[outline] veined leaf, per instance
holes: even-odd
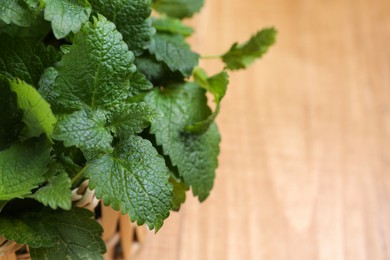
[[[163,114],[163,115],[152,122],[150,131],[154,134],[158,145],[162,145],[164,154],[169,156],[172,162],[173,166],[177,166],[180,175],[184,180],[185,184],[192,187],[193,194],[199,197],[200,202],[206,199],[213,185],[214,178],[217,165],[217,157],[219,153],[219,147],[220,137],[216,125],[212,123],[205,133],[196,135],[184,133],[184,130],[187,125],[200,121],[209,116],[211,112],[206,103],[205,91],[195,84],[191,83],[174,86],[160,90],[157,89],[146,96],[145,101]]]
[[[90,179],[90,188],[96,190],[97,197],[102,199],[105,205],[109,205],[116,210],[121,210],[122,213],[128,213],[132,221],[136,221],[139,225],[146,223],[150,229],[154,228],[157,230],[162,226],[163,220],[169,216],[169,212],[172,207],[172,187],[168,181],[169,177],[168,170],[162,157],[157,152],[149,141],[137,136],[130,136],[129,139],[120,141],[115,147],[113,154],[103,156],[88,162],[86,170],[86,174]]]
[[[71,32],[76,33],[80,30],[81,26],[88,21],[91,11],[91,7],[87,0],[45,0],[46,6],[44,12],[44,18],[49,21],[51,21],[53,32],[57,39],[63,38]]]
[[[196,82],[199,86],[212,93],[214,97],[214,101],[216,105],[215,111],[205,119],[190,125],[186,126],[185,130],[192,133],[202,133],[206,132],[209,127],[214,121],[219,112],[220,108],[220,103],[226,92],[228,83],[228,74],[224,71],[221,72],[209,78],[208,77],[205,71],[197,67],[194,72],[194,77]]]
[[[131,76],[135,71],[135,67],[133,64],[134,55],[129,51],[127,45],[123,42],[121,34],[115,29],[115,25],[99,14],[98,18],[94,18],[94,22],[85,24],[80,32],[75,35],[73,44],[70,48],[68,53],[63,56],[54,85],[53,90],[56,94],[55,102],[57,106],[69,111],[81,109],[87,107],[94,109],[101,108],[109,108],[116,104],[120,103],[126,99],[130,90],[130,85],[129,80]]]
[[[32,259],[57,259],[61,260],[96,259],[103,259],[102,255],[105,251],[105,246],[100,236],[103,230],[100,226],[92,217],[92,213],[85,209],[75,208],[69,211],[57,210],[51,210],[42,207],[35,210],[2,215],[0,218],[1,235],[20,244],[27,244],[30,248],[30,254]]]
[[[43,204],[43,205],[47,206],[49,205],[52,209],[56,209],[59,207],[66,210],[71,210],[71,198],[72,194],[71,187],[71,181],[66,172],[60,172],[59,174],[52,177],[48,180],[48,184],[40,189],[34,194],[34,198]]]
[[[50,160],[50,154],[51,148],[47,147],[43,142],[36,144],[32,142],[27,142],[20,144],[14,145],[7,149],[0,152],[0,196],[0,200],[9,200],[15,198],[21,198],[31,193],[31,190],[35,188],[45,180],[44,175],[47,169],[47,166]]]
[[[42,44],[32,44],[19,38],[12,38],[6,34],[1,34],[0,49],[0,73],[5,75],[9,78],[18,78],[36,87],[39,80],[46,67],[52,66],[54,62],[56,62],[59,57],[53,47],[46,47]]]
[[[136,133],[140,133],[143,129],[150,125],[150,121],[156,117],[156,111],[150,106],[145,103],[132,103],[128,104],[122,104],[115,107],[109,116],[110,118],[109,127],[112,132],[117,136],[122,139],[127,139],[132,135]]]
[[[262,30],[258,32],[253,36],[246,42],[241,44],[236,43],[232,45],[229,51],[222,55],[222,59],[228,69],[235,70],[242,69],[247,67],[255,61],[256,59],[261,57],[275,41],[277,31],[273,28],[268,28]]]
[[[105,126],[107,121],[105,112],[101,110],[90,111],[82,110],[81,111],[77,111],[71,114],[60,117],[52,136],[56,140],[63,141],[66,147],[75,146],[81,149],[87,157],[92,156],[100,153],[109,152],[112,150],[111,143],[113,138]]]
[[[29,9],[28,5],[22,0],[3,0],[1,1],[0,2],[0,20],[2,20],[7,24],[13,23],[19,26],[23,26],[26,27],[30,25],[33,18],[33,15]]]
[[[192,74],[193,69],[198,63],[199,55],[191,51],[188,44],[185,41],[184,36],[180,35],[174,35],[162,33],[157,33],[152,39],[151,44],[149,48],[149,52],[154,55],[157,60],[164,62],[168,66],[171,71],[179,71],[183,76],[188,77]]]
[[[151,26],[151,22],[149,18],[151,11],[149,0],[115,0],[111,1],[99,0],[89,0],[94,10],[103,15],[112,22],[114,22],[117,28],[121,33],[130,50],[134,52],[136,55],[140,55],[146,49],[150,42],[151,37],[155,32],[154,28]]]

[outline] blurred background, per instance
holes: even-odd
[[[202,205],[190,195],[179,213],[173,213],[158,234],[149,233],[146,244],[138,256],[138,260],[153,259],[166,260],[283,259],[332,259],[390,259],[390,0],[206,0],[205,9],[190,22],[197,30],[191,41],[197,51],[205,55],[220,54],[227,50],[234,41],[244,41],[262,27],[274,26],[279,30],[277,42],[264,57],[244,72],[231,73],[228,94],[222,102],[222,108],[218,121],[222,137],[220,163],[214,188],[209,198]],[[218,61],[206,60],[201,65],[213,74],[223,67]]]

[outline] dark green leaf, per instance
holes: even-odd
[[[158,12],[166,14],[170,16],[179,18],[190,17],[195,13],[199,11],[203,5],[204,4],[204,0],[154,0],[153,3],[153,8],[157,10]]]
[[[145,103],[132,103],[128,104],[122,104],[115,107],[110,115],[110,119],[109,126],[112,132],[117,136],[122,139],[127,139],[132,135],[136,133],[140,133],[143,129],[150,125],[150,121],[156,117],[156,111],[151,107]]]
[[[39,208],[32,211],[18,212],[18,215],[12,214],[0,216],[0,234],[10,240],[15,241],[20,244],[26,244],[30,246],[31,259],[56,259],[60,260],[64,259],[103,259],[102,256],[105,250],[105,246],[100,236],[103,231],[99,224],[92,218],[92,213],[85,209],[75,208],[69,211],[57,210],[55,211],[44,208]]]
[[[251,64],[257,59],[261,57],[275,41],[277,31],[273,28],[268,28],[262,30],[258,32],[247,41],[241,44],[236,43],[231,46],[230,50],[223,55],[222,59],[226,65],[226,68],[233,70],[243,69],[247,67]]]
[[[63,38],[69,34],[70,32],[77,33],[80,29],[83,24],[87,22],[91,12],[91,7],[87,0],[46,0],[46,6],[44,12],[44,17],[47,21],[51,21],[52,26],[54,35],[58,39]]]
[[[66,173],[67,172],[60,172],[59,174],[52,177],[48,180],[48,184],[40,189],[34,194],[34,198],[40,202],[47,206],[49,205],[52,209],[56,209],[59,207],[66,210],[71,210],[71,198],[72,194],[71,187],[71,181]]]
[[[173,210],[175,211],[179,211],[181,204],[183,204],[185,202],[186,198],[186,192],[188,189],[188,188],[184,183],[176,181],[174,178],[170,178],[170,182],[172,183],[173,187]]]
[[[137,136],[131,136],[128,140],[124,140],[118,143],[114,149],[113,154],[103,156],[87,163],[86,174],[90,179],[90,188],[96,190],[97,197],[102,199],[105,205],[109,205],[116,210],[121,210],[122,213],[128,213],[132,221],[136,221],[139,225],[146,223],[150,229],[154,228],[157,230],[162,226],[163,220],[169,216],[169,212],[172,207],[172,188],[168,181],[169,177],[168,170],[162,157],[157,152],[149,141]]]
[[[177,166],[180,175],[184,180],[185,184],[191,186],[194,195],[198,196],[201,201],[207,198],[213,185],[214,178],[217,165],[217,157],[219,153],[219,147],[220,137],[216,125],[212,123],[204,134],[195,135],[183,133],[187,125],[200,121],[209,116],[211,112],[206,103],[205,91],[195,84],[189,83],[161,90],[157,89],[146,96],[145,101],[164,115],[152,122],[150,131],[154,134],[158,145],[162,145],[164,154],[169,156],[172,162],[173,166]]]
[[[206,118],[200,121],[186,127],[186,131],[193,133],[202,133],[206,132],[209,127],[214,121],[219,112],[220,108],[220,103],[226,92],[228,83],[228,74],[224,71],[221,72],[209,78],[208,77],[205,71],[197,67],[194,72],[194,77],[196,82],[199,86],[212,93],[214,97],[214,102],[216,103],[216,107],[214,112]]]
[[[188,77],[192,74],[193,68],[198,65],[199,55],[191,51],[188,44],[185,41],[184,36],[180,35],[174,35],[161,33],[157,33],[152,39],[151,44],[149,48],[149,52],[154,55],[157,61],[162,61],[168,66],[171,71],[179,71],[183,76]]]
[[[132,63],[135,56],[128,49],[127,45],[123,42],[121,34],[115,29],[115,25],[102,16],[98,16],[93,23],[88,23],[75,35],[73,44],[70,48],[69,52],[63,56],[54,85],[53,90],[56,94],[55,107],[61,107],[65,110],[77,110],[87,106],[93,109],[100,108],[109,108],[116,104],[120,103],[127,98],[130,86],[129,79],[135,71],[135,67]],[[53,72],[46,76],[53,77]]]
[[[111,145],[113,138],[110,133],[105,127],[107,121],[105,112],[99,110],[91,111],[81,110],[82,111],[77,111],[72,114],[63,116],[58,119],[58,123],[52,135],[53,139],[63,141],[66,147],[75,146],[79,148],[87,155],[91,155],[98,154],[102,152],[110,152],[112,149]]]
[[[144,55],[135,59],[135,63],[137,67],[138,71],[145,75],[148,80],[157,86],[163,85],[167,85],[171,82],[184,82],[184,77],[179,71],[173,72],[167,67],[167,65],[162,62],[157,61],[152,55],[148,54],[144,54]]]
[[[132,76],[130,84],[130,92],[129,96],[135,96],[149,90],[153,88],[153,84],[149,81],[146,79],[145,75],[137,71]]]
[[[0,76],[0,110],[2,114],[2,117],[0,121],[0,151],[6,148],[13,142],[17,140],[20,132],[23,127],[23,123],[21,122],[22,116],[22,112],[17,107],[17,102],[15,93],[11,92],[9,85],[9,81],[4,77]]]
[[[39,41],[43,41],[46,35],[51,31],[51,27],[50,22],[48,22],[43,19],[43,15],[38,15],[31,21],[31,25],[28,27],[23,27],[13,24],[6,24],[0,21],[0,33],[5,33],[9,35],[13,38],[20,38],[33,44]]]
[[[51,148],[47,147],[43,142],[37,144],[30,142],[26,142],[26,143],[14,145],[8,149],[0,152],[0,196],[0,200],[7,200],[15,198],[20,198],[31,193],[31,190],[35,188],[44,181],[44,175],[47,169],[47,166],[50,160],[50,154]]]
[[[10,78],[19,78],[36,87],[41,75],[45,69],[53,64],[58,58],[56,51],[50,47],[44,47],[43,44],[39,44],[35,45],[18,38],[12,38],[5,34],[1,34],[0,49],[0,72]]]
[[[137,55],[141,54],[149,44],[151,37],[155,32],[148,17],[150,16],[151,10],[149,0],[116,0],[112,1],[96,0],[89,0],[94,10],[101,14],[114,23],[123,36],[124,40],[132,51]]]

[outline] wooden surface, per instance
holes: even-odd
[[[219,124],[223,138],[220,164],[214,189],[208,200],[202,205],[190,197],[180,213],[173,213],[158,234],[150,233],[146,244],[138,259],[178,260],[293,259],[301,260],[312,259],[332,260],[337,259],[368,260],[390,259],[390,0],[206,0],[207,6],[194,22],[198,31],[192,41],[200,53],[217,54],[227,49],[232,41],[245,39],[259,28],[265,26],[276,26],[279,32],[277,45],[260,61],[247,71],[232,73],[229,93],[223,101]],[[203,65],[215,73],[222,67],[218,62],[208,61]]]

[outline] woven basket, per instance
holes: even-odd
[[[123,215],[109,207],[104,206],[102,202],[97,199],[94,192],[88,188],[88,180],[85,180],[77,189],[73,190],[72,199],[76,206],[86,208],[94,212],[98,222],[100,223],[104,230],[102,237],[106,244],[107,251],[103,258],[106,260],[115,260],[120,259],[129,260],[134,259],[135,255],[138,253],[145,241],[147,231],[145,226],[138,226],[130,221],[129,215]],[[20,245],[13,241],[7,240],[3,237],[0,236],[0,260],[30,260],[27,245]]]

